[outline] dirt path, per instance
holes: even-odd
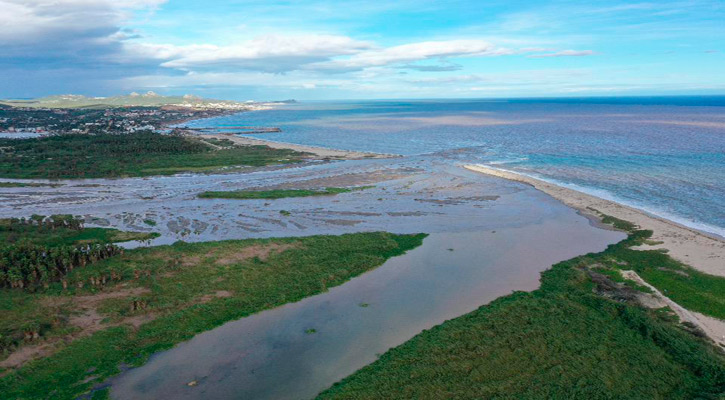
[[[659,306],[667,306],[677,314],[682,322],[688,322],[698,327],[711,339],[716,343],[725,348],[725,322],[715,318],[709,317],[699,313],[690,311],[681,306],[662,294],[659,290],[645,281],[634,271],[628,270],[621,271],[623,277],[631,280],[640,285],[648,287],[653,293],[652,295],[660,302]]]
[[[122,288],[111,291],[98,293],[90,295],[75,296],[66,298],[60,297],[52,301],[68,302],[74,305],[76,314],[70,317],[69,324],[78,329],[72,333],[64,336],[41,341],[37,344],[26,344],[17,349],[6,358],[0,362],[0,368],[18,368],[28,361],[53,354],[63,345],[80,338],[85,337],[108,327],[126,324],[137,328],[142,324],[156,318],[152,313],[147,313],[124,318],[114,323],[104,323],[105,316],[100,314],[97,309],[106,299],[130,298],[149,293],[150,289],[142,288]]]

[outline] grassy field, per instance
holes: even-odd
[[[54,302],[46,304],[35,300],[42,299],[52,283],[58,284],[69,277],[68,270],[84,267],[89,257],[95,260],[110,257],[123,251],[111,243],[135,240],[146,240],[157,237],[158,233],[138,232],[128,232],[104,228],[83,228],[83,221],[70,215],[58,215],[47,217],[36,215],[28,219],[0,219],[0,356],[5,356],[29,339],[33,341],[33,335],[56,336],[69,332],[67,322],[72,308],[68,302]],[[81,253],[90,256],[81,257]],[[100,248],[104,251],[96,253]]]
[[[612,271],[625,270],[634,270],[647,282],[655,287],[675,302],[688,309],[713,317],[725,320],[725,278],[706,274],[673,259],[664,252],[654,250],[646,251],[629,248],[638,244],[648,244],[651,233],[647,231],[638,231],[636,227],[627,222],[605,216],[604,222],[613,223],[617,228],[630,232],[630,237],[625,245],[613,247],[598,261],[600,269]]]
[[[630,250],[630,246],[643,243],[652,232],[639,231],[623,222],[609,220],[630,231],[630,237],[600,253],[583,256],[557,264],[542,274],[541,288],[531,293],[520,292],[499,299],[471,313],[444,323],[387,352],[377,361],[340,382],[321,394],[319,399],[369,399],[394,398],[439,399],[443,398],[518,399],[561,399],[570,398],[593,399],[718,399],[725,393],[725,358],[722,351],[717,349],[698,332],[676,322],[676,317],[666,309],[653,310],[640,307],[635,300],[641,291],[610,279],[600,272],[621,269],[633,269],[658,288],[671,288],[666,293],[680,303],[713,315],[723,315],[723,279],[698,273],[672,260],[662,252]],[[684,271],[687,276],[672,271]]]
[[[396,235],[385,233],[361,233],[338,236],[316,236],[312,237],[196,243],[179,242],[173,245],[136,249],[73,271],[67,277],[72,284],[66,289],[55,283],[43,292],[29,293],[17,290],[0,290],[0,327],[44,324],[49,331],[41,331],[39,341],[53,343],[54,338],[73,338],[69,345],[57,340],[58,349],[50,356],[32,361],[0,378],[0,392],[3,398],[39,398],[72,399],[88,391],[107,377],[118,373],[121,364],[140,365],[152,354],[229,321],[325,291],[381,264],[387,259],[420,245],[425,235]],[[94,313],[103,317],[94,327],[80,327],[73,322]],[[114,277],[101,287],[88,284],[102,276]],[[88,283],[81,288],[79,282]]]
[[[265,190],[251,190],[229,191],[207,191],[199,194],[200,198],[242,199],[274,199],[300,197],[321,196],[327,196],[367,189],[372,186],[365,186],[361,187],[346,188],[342,187],[330,187],[316,190],[310,189],[287,189]]]
[[[266,146],[224,146],[198,138],[140,132],[120,135],[64,135],[20,140],[0,139],[0,177],[11,178],[33,178],[56,179],[120,177],[136,177],[158,175],[169,175],[184,172],[209,172],[223,169],[299,162],[305,154],[283,149],[273,149]]]

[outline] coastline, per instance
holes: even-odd
[[[725,277],[725,240],[695,230],[666,219],[650,215],[640,210],[578,191],[560,186],[538,179],[508,171],[488,167],[481,165],[469,165],[462,166],[471,171],[527,184],[586,214],[600,218],[597,212],[608,215],[634,223],[644,229],[653,230],[651,240],[657,244],[643,246],[645,250],[666,249],[673,258],[707,274]]]
[[[399,155],[334,149],[315,146],[301,145],[289,143],[272,141],[248,137],[243,137],[232,133],[226,134],[205,134],[201,135],[195,132],[184,130],[186,134],[194,136],[200,136],[222,140],[225,139],[240,145],[262,145],[277,149],[287,149],[311,154],[318,158],[326,159],[347,160],[373,159],[392,158],[400,157]]]

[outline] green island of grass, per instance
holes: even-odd
[[[34,178],[53,179],[68,179],[122,177],[138,177],[158,175],[170,175],[185,172],[211,172],[229,168],[252,167],[300,162],[306,154],[284,149],[275,149],[265,146],[237,146],[227,141],[175,135],[164,135],[148,132],[137,132],[126,134],[105,134],[93,135],[79,134],[59,135],[19,140],[11,139],[0,139],[0,177],[24,179]]]
[[[251,190],[229,191],[208,191],[200,193],[197,197],[204,198],[235,199],[273,199],[301,197],[320,196],[327,196],[368,189],[374,186],[363,186],[361,187],[346,188],[342,187],[330,187],[315,190],[311,189],[286,189],[264,190]]]
[[[639,289],[617,283],[618,270],[634,270],[650,283],[684,306],[714,316],[722,316],[725,309],[725,279],[700,273],[671,259],[663,252],[634,250],[630,248],[644,242],[651,234],[623,221],[605,218],[607,222],[629,231],[629,237],[599,253],[586,255],[556,264],[542,275],[541,287],[533,292],[520,292],[501,298],[472,312],[425,331],[402,345],[387,352],[375,362],[341,381],[319,395],[319,399],[365,399],[398,398],[434,399],[450,398],[471,399],[562,399],[567,398],[600,399],[626,398],[631,399],[717,399],[725,393],[725,356],[697,330],[678,321],[669,309],[645,309],[635,302]]]
[[[382,264],[388,259],[420,245],[425,235],[397,235],[379,232],[328,236],[193,243],[178,242],[172,245],[134,249],[72,270],[65,275],[66,285],[56,282],[33,291],[17,289],[0,289],[0,340],[5,340],[2,354],[8,356],[20,346],[31,346],[37,343],[53,343],[58,349],[53,355],[27,362],[18,369],[8,369],[0,379],[0,392],[3,398],[38,398],[73,399],[86,393],[106,378],[119,373],[122,365],[141,366],[152,353],[167,349],[199,333],[254,313],[323,292]],[[82,336],[83,328],[73,324],[73,320],[93,311],[104,317],[101,327]],[[108,396],[106,391],[93,392],[93,398]],[[63,341],[70,337],[77,339],[67,344]]]

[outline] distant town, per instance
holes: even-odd
[[[161,96],[149,91],[146,95],[135,93],[125,96],[103,98],[72,95],[56,96],[31,100],[8,100],[0,101],[0,132],[7,134],[31,134],[36,135],[76,133],[81,134],[94,134],[107,133],[116,134],[143,131],[159,131],[170,125],[194,119],[207,118],[229,113],[265,109],[282,102],[239,102],[205,99],[188,95],[175,97]]]

